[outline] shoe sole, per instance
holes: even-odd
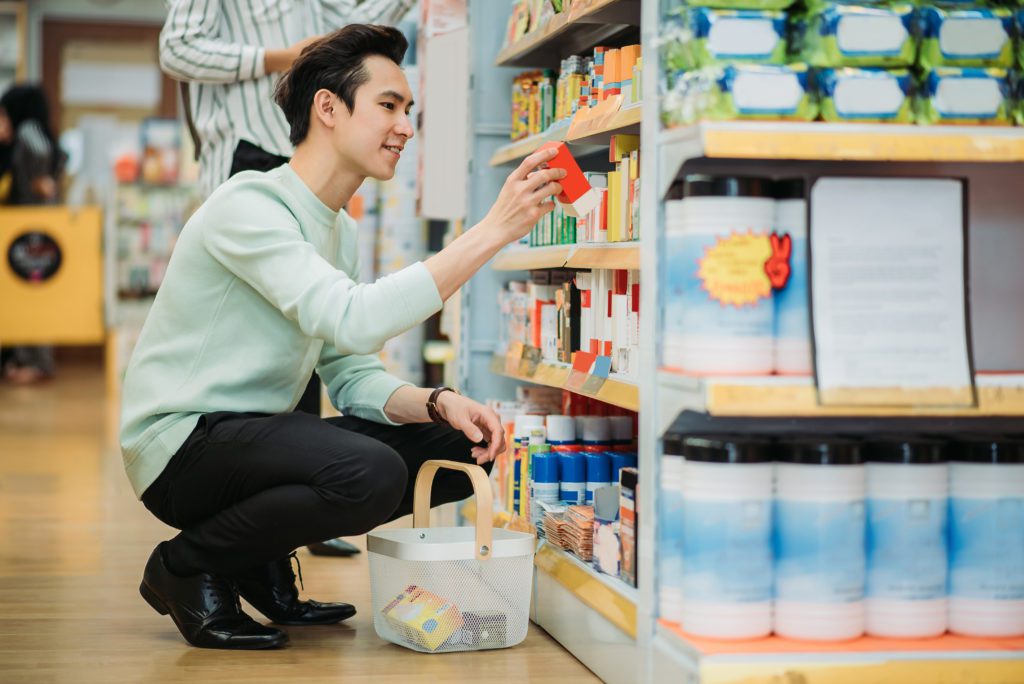
[[[288,643],[288,637],[283,632],[280,639],[274,641],[247,643],[229,646],[216,646],[194,643],[186,638],[187,642],[196,647],[223,650],[262,650],[282,647]],[[144,600],[160,615],[169,615],[184,638],[184,631],[175,616],[171,614],[166,605],[146,583],[142,582],[139,588],[140,593]]]
[[[271,618],[272,623],[275,624],[285,626],[319,626],[337,624],[351,618],[356,615],[356,611],[354,609],[351,613],[342,617],[315,621],[309,621],[275,620]]]

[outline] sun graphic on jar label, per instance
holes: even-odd
[[[771,295],[772,283],[765,269],[766,263],[774,254],[768,234],[748,231],[744,233],[733,232],[730,236],[717,238],[716,243],[706,249],[703,257],[698,260],[698,276],[705,291],[723,306],[754,306]]]

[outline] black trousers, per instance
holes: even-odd
[[[163,522],[182,531],[166,545],[168,563],[175,572],[188,575],[201,571],[230,575],[283,557],[298,547],[325,539],[363,534],[384,523],[413,512],[413,486],[420,466],[430,458],[472,462],[470,441],[453,428],[431,424],[385,425],[347,416],[323,419],[299,412],[273,415],[218,412],[205,415],[160,476],[143,494],[143,504]],[[472,495],[471,483],[463,473],[442,469],[434,479],[431,506],[457,501]]]
[[[240,140],[233,154],[229,177],[243,171],[252,170],[263,172],[269,171],[290,161],[287,157],[276,155],[266,151],[249,141]],[[320,394],[321,383],[319,378],[315,373],[307,380],[307,385],[294,410],[319,416],[321,399]]]

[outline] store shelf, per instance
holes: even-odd
[[[718,416],[813,417],[857,416],[862,417],[943,417],[1024,416],[1024,374],[981,374],[976,377],[977,406],[972,408],[944,407],[856,406],[820,406],[812,378],[779,376],[759,377],[694,377],[663,369],[657,376],[664,400],[663,404],[666,414],[674,415],[686,409]]]
[[[632,684],[636,682],[640,651],[636,642],[638,591],[614,578],[598,573],[592,567],[566,552],[542,542],[537,550],[533,615],[533,620],[558,641],[604,681],[616,684]]]
[[[492,268],[499,270],[526,270],[567,267],[573,268],[624,269],[636,270],[640,268],[640,246],[635,241],[625,243],[595,243],[526,248],[510,248],[499,253],[492,262]]]
[[[567,364],[544,362],[530,364],[524,359],[495,355],[491,363],[491,372],[511,378],[546,386],[564,389],[617,406],[635,411],[639,411],[639,387],[634,383],[616,379],[612,376],[605,378],[588,374],[586,378],[576,377],[571,365]]]
[[[495,256],[491,263],[492,269],[507,271],[558,268],[564,267],[575,245],[556,245],[543,247],[512,247],[504,249]]]
[[[686,681],[697,677],[702,684],[766,684],[780,682],[802,682],[806,684],[871,682],[875,684],[951,684],[959,682],[1019,682],[1024,669],[1024,639],[975,639],[951,635],[925,640],[903,640],[868,638],[833,644],[813,644],[774,637],[746,642],[726,642],[694,638],[683,633],[672,623],[659,620],[654,637],[653,681]]]
[[[599,115],[575,124],[564,122],[551,127],[545,132],[508,144],[497,149],[489,162],[492,167],[512,163],[517,163],[538,149],[547,141],[564,141],[574,146],[573,152],[577,157],[602,150],[606,152],[612,135],[623,134],[639,135],[642,107],[638,103],[610,112],[606,115]]]
[[[517,41],[503,48],[496,57],[496,65],[503,66],[557,67],[563,57],[585,51],[625,32],[637,32],[640,21],[640,0],[575,0],[569,11],[553,15],[543,26],[529,32]]]
[[[686,160],[699,157],[749,159],[857,161],[938,162],[1024,162],[1024,128],[986,126],[916,126],[912,125],[775,122],[706,122],[697,125],[667,129],[658,136],[659,173],[661,196],[665,194]]]

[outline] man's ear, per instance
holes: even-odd
[[[333,93],[326,89],[320,89],[314,95],[312,107],[312,116],[318,120],[326,127],[332,130],[335,125],[336,119],[336,112],[335,112],[337,101]]]

